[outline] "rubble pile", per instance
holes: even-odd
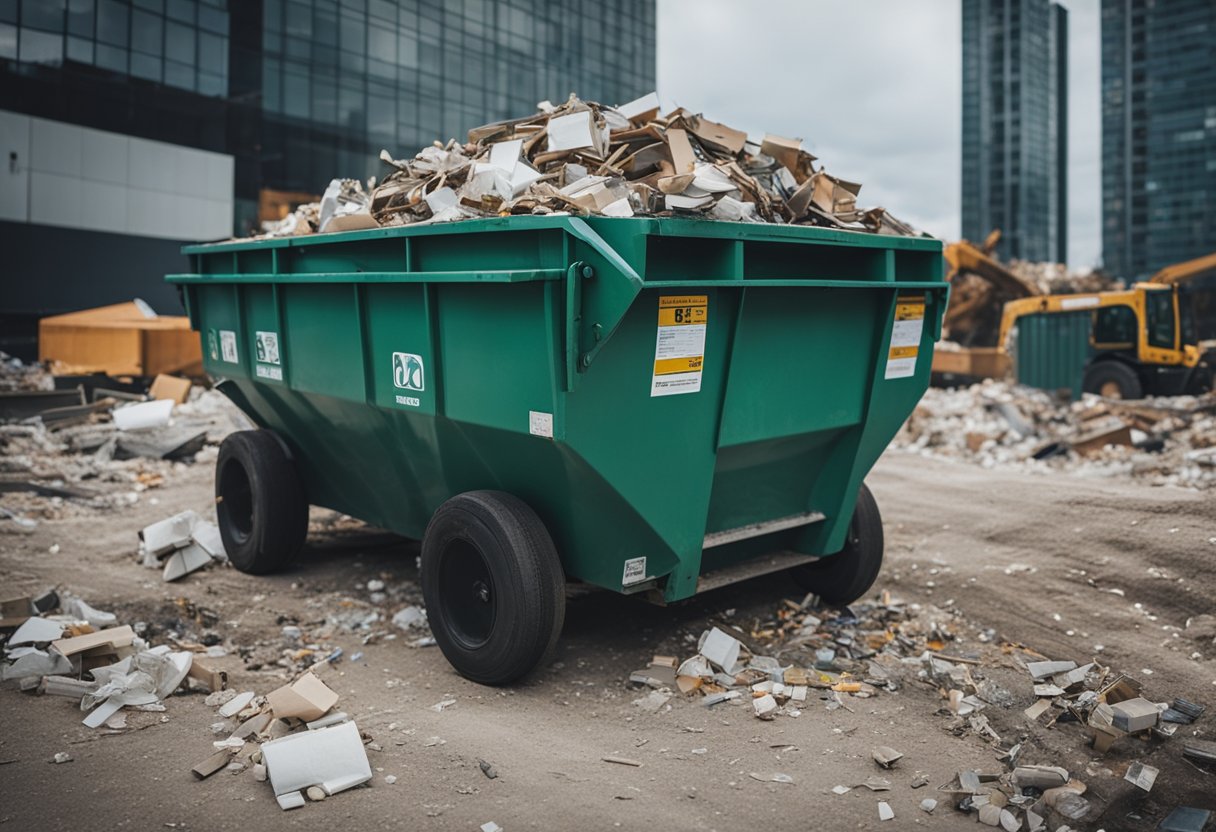
[[[787,600],[771,621],[761,622],[749,633],[753,645],[766,645],[769,656],[744,645],[743,641],[717,626],[700,634],[696,653],[682,662],[671,656],[655,656],[647,668],[633,672],[629,682],[653,689],[635,704],[647,710],[659,710],[676,693],[699,697],[705,707],[726,703],[751,706],[755,716],[768,721],[778,716],[798,718],[809,704],[822,700],[830,711],[841,707],[851,710],[851,700],[873,697],[881,691],[896,691],[901,686],[899,664],[908,659],[916,661],[927,650],[940,649],[951,636],[949,616],[934,608],[911,607],[895,602],[886,593],[879,602],[855,604],[838,613],[814,608],[815,596],[807,595],[800,604]]]
[[[767,620],[757,620],[738,638],[718,626],[702,633],[692,657],[655,656],[646,668],[631,673],[630,684],[650,689],[632,704],[651,713],[671,709],[681,695],[711,707],[723,704],[746,708],[759,720],[802,716],[811,708],[855,710],[855,701],[914,684],[926,686],[943,702],[936,714],[948,720],[944,728],[957,736],[970,735],[992,748],[1003,767],[966,769],[935,791],[957,811],[973,815],[980,824],[1012,830],[1068,829],[1067,824],[1093,817],[1095,806],[1085,783],[1063,767],[1022,759],[1043,753],[1037,731],[1079,729],[1077,739],[1100,756],[1111,750],[1128,758],[1124,779],[1148,793],[1160,770],[1144,761],[1160,744],[1205,715],[1205,706],[1183,699],[1149,700],[1139,680],[1093,662],[1055,661],[1022,645],[999,641],[994,631],[982,630],[967,644],[970,627],[958,614],[934,607],[897,602],[885,590],[878,599],[834,611],[819,608],[813,595],[798,603],[786,599]],[[880,744],[869,751],[880,774],[863,781],[833,788],[838,796],[863,787],[877,793],[895,789],[890,773],[907,765],[904,752]],[[1180,740],[1182,756],[1201,765],[1216,764],[1216,743],[1188,737]],[[1195,632],[1211,638],[1213,621],[1208,615],[1195,622]],[[908,783],[913,790],[929,785],[930,779],[917,770]],[[895,818],[891,804],[883,800],[878,806],[880,821]],[[940,800],[927,797],[919,803],[923,812],[934,813]],[[779,774],[752,774],[757,779],[792,783]],[[1024,681],[1009,688],[996,681],[999,674]],[[1092,762],[1088,774],[1108,770]]]
[[[359,731],[351,716],[336,709],[339,697],[317,674],[333,660],[328,657],[312,665],[291,682],[265,694],[227,689],[227,675],[207,665],[200,644],[151,645],[130,625],[119,625],[115,614],[97,610],[83,600],[51,591],[37,599],[25,597],[0,601],[0,640],[4,644],[0,670],[0,684],[39,694],[66,697],[79,703],[85,727],[112,732],[128,730],[128,712],[166,712],[166,701],[179,692],[206,691],[206,705],[217,708],[217,722],[211,724],[212,752],[191,770],[199,780],[224,769],[234,775],[251,768],[256,780],[269,782],[279,806],[290,810],[321,799],[369,781],[372,775],[365,748],[372,739]],[[52,758],[54,763],[71,762],[71,755],[61,751]]]
[[[1089,476],[1128,475],[1154,484],[1201,488],[1216,486],[1216,395],[1182,396],[1121,402],[1085,394],[1079,402],[1064,403],[1043,391],[991,379],[967,388],[949,389],[930,388],[894,440],[893,445],[927,455],[972,460],[988,468],[1000,466],[1038,470],[1049,468]]]
[[[680,108],[661,116],[657,94],[614,108],[574,97],[560,105],[541,102],[535,115],[470,129],[466,141],[437,142],[405,160],[382,150],[381,159],[393,169],[368,195],[357,180],[333,179],[320,202],[305,205],[283,220],[263,227],[271,237],[508,215],[695,216],[719,220],[813,225],[886,234],[913,235],[919,233],[881,208],[862,210],[856,204],[861,185],[830,176],[802,146],[801,140],[767,135],[758,143],[742,132]]]
[[[53,377],[37,366],[6,362],[0,376],[5,391],[0,392],[0,529],[6,522],[21,530],[33,529],[39,521],[85,512],[108,511],[134,504],[146,491],[160,487],[178,466],[214,460],[224,435],[249,423],[217,390],[193,387],[188,380],[166,376],[158,378],[146,394],[94,386],[89,396],[83,388],[55,389]]]
[[[1058,263],[1012,260],[1009,265],[1009,270],[1028,283],[1038,287],[1039,293],[1044,295],[1086,293],[1110,291],[1121,288],[1121,283],[1106,273],[1098,270],[1089,269],[1078,271],[1069,271],[1066,264]]]

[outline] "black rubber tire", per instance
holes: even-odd
[[[1143,397],[1143,389],[1139,377],[1132,368],[1116,360],[1104,360],[1093,363],[1085,370],[1082,387],[1084,392],[1105,396],[1102,389],[1108,385],[1117,387],[1120,399],[1139,399]]]
[[[443,503],[430,520],[423,540],[421,580],[429,624],[439,647],[457,672],[471,680],[486,685],[505,685],[526,675],[551,652],[560,633],[565,613],[565,576],[553,542],[537,514],[520,499],[501,491],[473,491],[458,495]]]
[[[232,433],[224,439],[217,457],[215,482],[218,526],[229,561],[240,571],[256,575],[268,574],[286,566],[301,551],[307,532],[309,506],[294,465],[281,441],[269,430],[252,430]]]
[[[876,501],[867,486],[863,484],[860,489],[844,547],[839,553],[825,557],[813,563],[794,568],[791,572],[792,577],[806,591],[815,593],[827,604],[833,606],[846,606],[865,596],[879,575],[883,562],[884,544],[882,520]]]

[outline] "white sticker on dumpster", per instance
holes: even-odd
[[[622,586],[628,586],[646,579],[646,557],[641,557],[626,560],[624,565]]]
[[[220,330],[219,334],[221,353],[221,357],[224,362],[236,364],[238,360],[236,332],[227,330]]]
[[[918,353],[923,331],[925,312],[925,298],[921,296],[902,296],[897,298],[892,328],[889,353],[884,376],[885,380],[910,377],[915,374]]]
[[[531,435],[549,438],[553,438],[553,414],[545,412],[529,411],[529,431]]]
[[[651,397],[700,392],[701,385],[707,324],[707,295],[702,295],[660,296],[655,357],[653,367]]]
[[[261,331],[255,331],[255,346],[256,358],[258,362],[277,365],[281,364],[277,332]]]

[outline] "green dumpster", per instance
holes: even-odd
[[[206,370],[261,429],[231,435],[220,450],[216,482],[220,530],[234,565],[250,573],[265,573],[286,564],[303,545],[308,504],[326,506],[422,542],[422,584],[433,634],[456,670],[477,681],[502,684],[527,672],[553,644],[562,626],[566,580],[671,602],[750,576],[782,569],[830,602],[849,603],[868,591],[882,562],[881,520],[863,479],[925,390],[948,293],[939,241],[802,227],[664,218],[588,218],[514,217],[186,247],[194,272],[167,277],[182,288],[191,323],[201,333]]]

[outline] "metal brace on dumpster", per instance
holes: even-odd
[[[576,261],[570,265],[566,272],[565,285],[565,328],[564,337],[565,359],[565,392],[574,392],[578,373],[583,366],[580,354],[580,337],[582,322],[583,281],[594,277],[594,267],[581,261]]]

